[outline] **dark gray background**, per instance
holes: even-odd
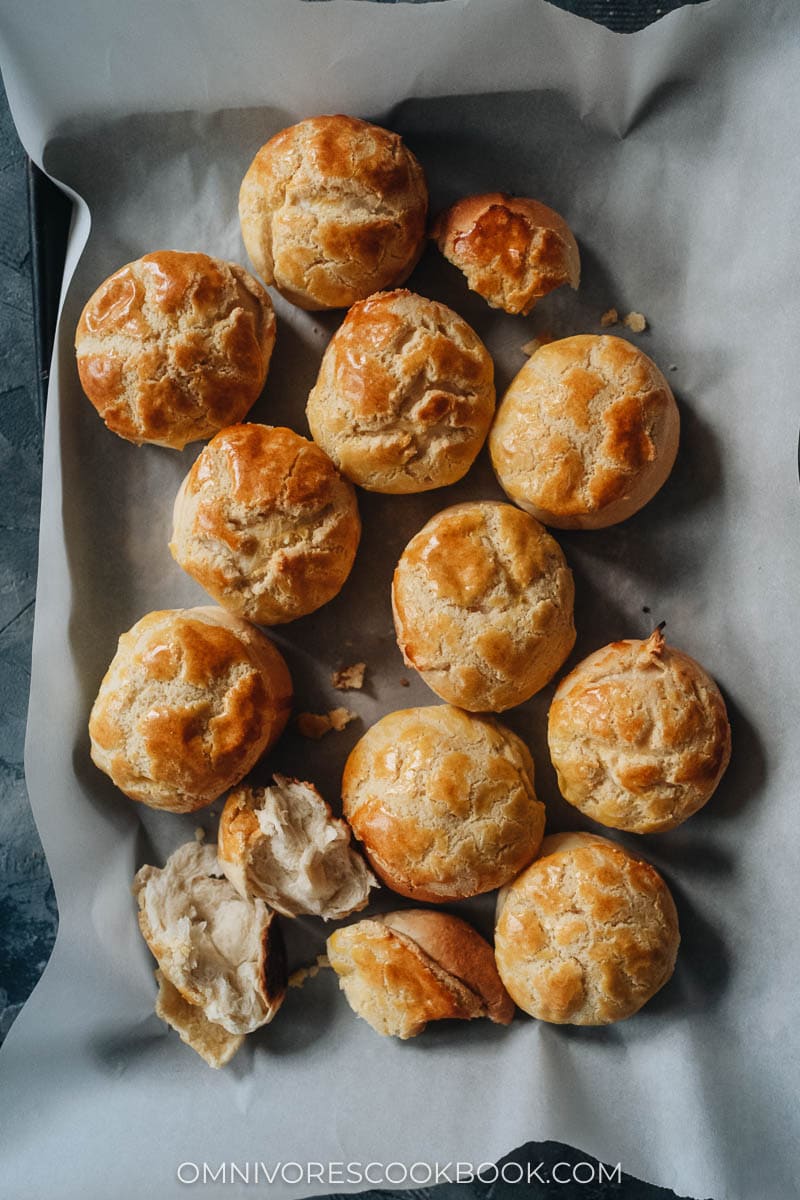
[[[41,461],[40,371],[46,375],[47,362],[37,362],[37,316],[41,343],[47,344],[46,282],[54,283],[50,258],[58,260],[64,213],[44,195],[36,246],[50,280],[35,272],[31,243],[27,164],[0,84],[0,437],[0,462],[3,485],[3,511],[0,520],[0,1037],[1,1041],[45,967],[55,937],[57,913],[50,877],[28,803],[23,771],[23,752],[35,595]],[[681,5],[673,0],[559,0],[558,6],[590,18],[620,32],[633,32]],[[534,1183],[527,1191],[534,1196],[554,1195],[595,1200],[600,1197],[624,1196],[634,1200],[651,1200],[673,1194],[626,1178],[624,1184],[544,1187]],[[543,1146],[533,1144],[512,1156],[519,1161],[578,1162],[586,1156],[551,1143]],[[470,1194],[503,1198],[509,1187],[460,1186],[459,1200]],[[446,1200],[455,1187],[436,1188],[437,1200]]]

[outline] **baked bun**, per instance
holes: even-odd
[[[244,1034],[231,1034],[222,1026],[207,1019],[202,1008],[197,1005],[189,1003],[164,975],[162,971],[156,969],[155,976],[158,986],[158,992],[155,1007],[156,1015],[178,1033],[182,1041],[193,1049],[209,1066],[218,1069],[226,1065],[236,1054],[244,1042]]]
[[[578,247],[570,228],[558,213],[536,200],[497,193],[467,196],[439,215],[433,226],[432,235],[444,256],[465,275],[469,288],[483,297],[490,306],[514,314],[528,314],[542,296],[565,283],[577,289],[580,278],[580,263]]]
[[[422,168],[398,135],[359,119],[341,115],[311,117],[276,134],[258,151],[241,184],[239,207],[242,236],[249,256],[261,278],[294,304],[309,310],[346,307],[376,291],[401,283],[408,277],[424,248],[428,196]]]
[[[233,613],[263,625],[283,624],[314,611],[338,594],[353,565],[361,529],[354,489],[319,447],[289,429],[248,423],[223,430],[203,449],[182,484],[175,501],[173,539],[169,547],[174,558],[218,603]]]
[[[480,339],[463,319],[446,306],[404,290],[380,293],[354,305],[326,349],[306,413],[313,437],[351,481],[369,490],[394,494],[420,492],[454,483],[468,471],[485,440],[494,412],[495,398],[492,360]]]
[[[671,893],[656,870],[613,842],[591,834],[574,834],[545,837],[540,857],[498,895],[495,952],[499,974],[515,1003],[533,1017],[558,1024],[605,1025],[634,1015],[671,977],[680,940],[677,915]]]
[[[161,869],[149,865],[141,868],[134,878],[133,891],[139,906],[139,923],[143,935],[162,972],[187,1003],[199,1008],[207,1020],[235,1035],[247,1034],[271,1021],[282,1004],[288,982],[283,942],[276,916],[262,900],[243,900],[224,876],[216,860],[216,846],[193,841],[180,846]]]
[[[526,745],[513,732],[489,718],[474,716],[447,704],[403,710],[389,714],[372,726],[355,746],[345,765],[342,787],[344,813],[377,874],[398,894],[426,902],[445,902],[487,892],[511,880],[536,854],[544,832],[545,810],[534,792],[534,764]]]
[[[151,612],[123,634],[95,701],[89,723],[92,759],[125,794],[152,807],[187,813],[209,804],[238,782],[276,741],[287,721],[292,699],[291,677],[282,656],[268,638],[248,624],[213,606]]]
[[[559,528],[599,529],[625,520],[647,503],[667,480],[676,456],[679,437],[679,413],[671,391],[662,373],[646,355],[624,339],[606,335],[577,335],[541,346],[513,379],[501,403],[489,439],[492,462],[500,484],[511,499],[546,524]]]
[[[124,266],[105,281],[85,305],[77,327],[75,346],[81,386],[111,431],[136,444],[147,442],[180,449],[190,442],[211,437],[218,429],[243,419],[264,387],[275,339],[275,319],[269,295],[241,266],[202,254],[159,250]]]
[[[696,661],[666,644],[659,628],[646,640],[626,640],[608,645],[587,657],[559,684],[550,707],[548,733],[550,751],[563,797],[587,816],[607,826],[636,833],[655,833],[675,828],[703,806],[713,794],[730,760],[731,734],[724,701],[717,686]]]
[[[262,899],[280,913],[292,917],[303,914],[318,916],[326,920],[340,919],[367,906],[370,888],[378,884],[362,859],[350,846],[351,832],[345,821],[334,818],[328,805],[313,785],[276,774],[271,787],[256,789],[241,787],[230,794],[220,817],[218,859],[224,873],[242,896]]]
[[[576,637],[573,621],[574,585],[560,547],[536,520],[510,505],[496,502],[474,502],[455,505],[435,515],[407,545],[394,572],[392,597],[397,639],[406,664],[415,668],[438,697],[470,711],[501,711],[523,702],[548,683],[572,649]]]
[[[407,910],[365,920],[336,930],[327,941],[327,954],[351,1008],[380,1034],[405,1039],[418,1035],[430,1020],[487,1017],[497,1024],[510,1024],[515,1009],[500,980],[490,946],[467,922],[445,913],[422,910]]]

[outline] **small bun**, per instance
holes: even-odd
[[[307,415],[312,435],[350,480],[369,490],[394,494],[420,492],[454,483],[468,471],[483,444],[494,412],[495,398],[492,361],[482,342],[466,322],[446,306],[404,290],[378,294],[354,305],[325,350],[316,385],[309,396]]]
[[[498,193],[465,197],[438,216],[431,233],[443,255],[466,276],[468,287],[483,297],[490,306],[514,314],[528,314],[541,297],[563,284],[578,288],[580,276],[580,263],[578,247],[571,229],[558,213],[535,200]]]
[[[242,420],[257,399],[265,383],[275,339],[275,317],[268,294],[256,280],[236,264],[197,253],[158,250],[122,267],[101,285],[86,304],[77,327],[75,346],[81,385],[110,430],[133,443],[153,443],[182,450],[187,443],[207,438],[226,425]]]
[[[445,913],[420,910],[408,910],[362,921],[335,931],[327,941],[327,955],[348,1001],[356,1014],[366,1020],[379,1034],[405,1039],[418,1035],[431,1020],[487,1017],[496,1023],[508,1025],[513,1017],[514,1007],[499,978],[490,945],[465,921]]]
[[[671,894],[656,869],[619,846],[597,835],[575,833],[543,839],[541,856],[498,896],[495,951],[500,976],[515,1003],[532,1017],[559,1024],[603,1025],[633,1016],[672,976],[680,938],[677,915]]]
[[[351,835],[347,822],[333,817],[329,807],[313,785],[275,775],[272,787],[260,789],[239,788],[228,797],[220,819],[218,857],[224,873],[242,896],[262,899],[275,910],[289,917],[306,914],[329,920],[341,919],[366,906],[374,879],[360,856],[350,847]]]
[[[205,1019],[236,1035],[247,1034],[272,1020],[284,999],[287,983],[286,958],[276,915],[261,901],[244,900],[238,895],[217,864],[215,846],[191,842],[178,847],[163,868],[143,866],[134,877],[133,891],[139,906],[140,929],[163,974],[187,1003],[200,1009]]]
[[[292,699],[291,679],[284,660],[273,644],[254,627],[215,607],[151,612],[120,637],[117,651],[102,682],[89,722],[92,759],[126,795],[150,806],[175,812],[190,812],[209,804],[238,782],[276,741],[287,721]]]
[[[544,832],[545,811],[534,790],[534,763],[526,746],[513,732],[489,718],[476,717],[454,707],[443,705],[403,710],[389,714],[373,725],[354,747],[345,766],[342,787],[344,812],[377,874],[398,894],[428,902],[445,902],[487,892],[511,880],[536,854]]]
[[[647,641],[629,640],[611,644],[587,657],[559,684],[549,712],[548,737],[551,755],[563,797],[587,816],[607,826],[636,833],[655,833],[675,828],[703,806],[713,794],[730,760],[731,734],[724,701],[715,683],[695,660],[666,644],[659,629]]]
[[[435,515],[408,544],[395,569],[392,594],[397,640],[406,663],[416,669],[431,689],[444,700],[471,711],[502,711],[526,700],[549,682],[569,653],[576,639],[573,618],[574,585],[560,547],[536,520],[510,505],[492,501],[457,504]]]
[[[307,310],[347,307],[381,289],[402,283],[408,277],[424,247],[428,192],[420,165],[398,135],[364,121],[344,115],[322,115],[305,120],[278,133],[259,150],[245,176],[240,190],[239,207],[242,236],[250,259],[265,282],[276,287],[287,300]]]
[[[247,423],[221,431],[201,452],[179,490],[174,507],[174,529],[170,550],[175,559],[223,608],[264,626],[284,623],[313,612],[338,594],[353,565],[361,529],[354,489],[319,447],[289,429]]]
[[[500,484],[512,500],[546,524],[559,528],[601,529],[627,519],[651,499],[668,478],[677,453],[680,421],[675,399],[662,373],[646,355],[624,339],[611,336],[577,335],[541,346],[512,381],[501,403],[489,439],[492,461]]]

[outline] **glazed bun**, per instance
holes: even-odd
[[[418,1035],[432,1020],[486,1018],[506,1026],[513,1018],[514,1007],[499,978],[490,945],[465,921],[445,913],[422,910],[407,910],[357,922],[336,931],[328,938],[327,955],[351,1008],[380,1034],[405,1039]]]
[[[512,381],[501,402],[489,439],[492,462],[500,484],[511,499],[542,522],[557,528],[593,529],[607,527],[629,518],[652,498],[668,478],[677,453],[680,421],[675,399],[662,373],[646,355],[624,339],[605,335],[578,335],[540,346]]]
[[[107,279],[87,302],[78,323],[75,345],[81,386],[110,430],[130,441],[182,449],[188,443],[209,437],[225,426],[242,420],[258,397],[264,385],[275,340],[275,318],[269,296],[263,287],[239,265],[198,253],[159,251],[127,264]]]
[[[432,518],[408,544],[395,569],[392,594],[397,640],[405,660],[442,699],[471,711],[501,711],[523,702],[547,684],[569,653],[576,639],[573,618],[574,587],[571,575],[558,544],[535,519],[511,505],[495,502],[471,502],[449,507]]]
[[[586,658],[559,684],[550,707],[548,733],[550,751],[563,797],[587,816],[607,826],[636,833],[656,833],[674,828],[704,806],[713,794],[730,760],[731,734],[724,701],[715,683],[694,659],[667,645],[659,629],[647,641],[629,640],[610,644]]]
[[[407,278],[424,248],[428,192],[421,166],[397,134],[344,114],[312,117],[277,133],[258,151],[240,187],[239,210],[242,235],[248,254],[261,278],[294,304],[309,310],[347,307],[381,289],[399,284]]]
[[[177,812],[191,812],[210,803],[239,781],[275,742],[286,724],[292,699],[291,680],[285,662],[273,644],[254,627],[215,607],[150,612],[119,638],[119,646],[103,680],[90,716],[91,757],[126,795],[152,807]]]
[[[492,360],[480,339],[461,317],[446,306],[404,290],[380,293],[354,305],[326,349],[315,386],[308,399],[307,416],[313,437],[351,481],[369,490],[388,493],[420,492],[454,483],[468,471],[485,440],[494,412],[495,398]]]
[[[272,786],[260,789],[238,788],[228,797],[220,819],[218,857],[225,874],[242,896],[262,899],[280,913],[290,917],[304,914],[318,916],[326,920],[339,919],[365,907],[375,880],[361,857],[350,847],[351,835],[347,822],[333,817],[329,807],[312,784],[275,775]]]
[[[361,530],[354,489],[317,445],[288,429],[247,423],[221,431],[202,451],[180,487],[174,506],[174,528],[170,549],[175,560],[224,608],[261,625],[278,625],[309,614],[333,598],[343,586],[353,565]]]
[[[515,1003],[532,1017],[559,1024],[603,1025],[633,1016],[672,976],[680,939],[674,900],[656,869],[605,838],[577,833],[544,838],[540,857],[498,895],[494,951],[500,976]]]
[[[565,283],[577,289],[580,278],[580,263],[578,247],[570,228],[559,214],[536,200],[498,193],[467,196],[439,215],[433,226],[432,235],[443,255],[465,275],[469,288],[483,297],[490,306],[514,314],[528,314],[541,297]]]
[[[492,890],[513,878],[536,854],[544,832],[545,812],[534,791],[534,764],[526,745],[512,732],[490,718],[477,717],[446,704],[398,711],[387,715],[370,728],[353,749],[345,766],[342,787],[344,812],[377,874],[398,894],[429,902],[456,900]]]

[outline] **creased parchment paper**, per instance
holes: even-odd
[[[492,1161],[529,1139],[561,1139],[693,1198],[784,1200],[797,1193],[799,1128],[798,985],[798,504],[800,18],[791,0],[686,8],[627,40],[533,0],[455,0],[418,6],[237,0],[119,5],[103,0],[5,0],[0,17],[3,76],[26,149],[78,197],[47,414],[39,583],[26,766],[30,797],[56,885],[61,924],[53,959],[2,1050],[3,1195],[21,1200],[183,1196],[178,1164]],[[257,147],[281,126],[313,112],[341,110],[374,118],[402,132],[427,169],[434,209],[470,191],[501,189],[537,196],[567,215],[580,241],[585,276],[579,293],[550,296],[528,320],[490,311],[431,250],[410,285],[457,307],[491,347],[501,390],[525,360],[521,347],[539,332],[596,331],[606,308],[644,311],[651,327],[637,341],[667,371],[679,399],[684,435],[674,476],[645,511],[615,530],[560,536],[577,583],[577,659],[613,638],[643,635],[664,618],[671,641],[699,659],[723,686],[733,719],[734,756],[726,781],[707,809],[674,833],[629,841],[664,872],[678,903],[684,940],[674,981],[636,1018],[615,1028],[574,1030],[520,1018],[509,1028],[448,1023],[407,1044],[381,1039],[351,1014],[329,971],[312,978],[224,1072],[213,1073],[153,1016],[153,963],[138,932],[129,887],[135,869],[191,837],[198,818],[155,814],[121,796],[88,760],[86,715],[119,634],[147,610],[204,601],[167,553],[171,499],[195,454],[134,447],[108,434],[80,392],[70,342],[86,296],[117,266],[154,248],[199,249],[245,262],[235,215],[239,181]],[[297,682],[298,708],[320,711],[343,701],[330,687],[330,670],[359,659],[368,662],[367,687],[345,697],[359,721],[315,744],[290,735],[256,774],[275,768],[315,780],[334,804],[344,757],[367,725],[389,710],[435,699],[403,666],[393,638],[388,596],[391,568],[405,542],[435,510],[462,498],[499,495],[484,456],[461,485],[420,497],[360,496],[366,531],[354,573],[335,603],[278,633]],[[306,430],[303,407],[322,349],[342,315],[304,314],[278,302],[279,340],[267,387],[251,418]],[[543,740],[550,688],[506,718],[532,744],[551,831],[582,824],[559,798]],[[194,1185],[202,1195],[290,1197],[343,1189],[325,1181],[280,1182]],[[286,922],[293,968],[321,951],[326,930],[318,921]],[[460,908],[488,934],[492,899]]]

